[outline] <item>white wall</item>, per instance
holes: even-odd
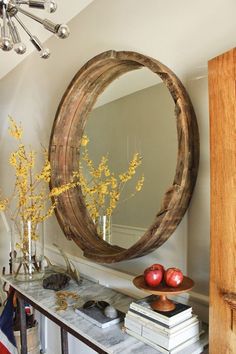
[[[199,80],[188,81],[186,86],[189,93],[197,115],[200,134],[200,160],[198,177],[193,197],[190,206],[188,214],[188,274],[195,280],[196,284],[195,290],[205,294],[208,293],[209,282],[208,284],[210,257],[209,259],[210,243],[210,180],[210,162],[209,139],[208,99],[208,81],[206,77]]]
[[[9,113],[17,120],[22,122],[25,132],[25,141],[32,144],[36,150],[40,148],[40,142],[47,146],[49,141],[50,133],[56,110],[62,95],[73,76],[86,61],[98,53],[108,49],[135,50],[150,56],[156,56],[156,42],[152,40],[152,46],[147,47],[148,38],[139,34],[135,37],[135,41],[126,33],[122,33],[122,12],[109,14],[99,13],[99,23],[95,22],[98,15],[97,3],[93,9],[89,7],[70,23],[72,35],[67,41],[62,42],[52,38],[47,43],[53,53],[49,61],[42,61],[35,52],[0,81],[0,118],[1,122],[0,131],[0,157],[1,161],[0,184],[7,195],[11,191],[13,178],[11,171],[7,164],[8,154],[13,149],[12,141],[7,134],[7,117]],[[188,214],[168,242],[156,251],[142,258],[118,264],[116,268],[132,274],[140,273],[147,265],[158,262],[163,262],[166,266],[173,265],[182,267],[196,282],[195,291],[204,294],[208,294],[209,262],[209,167],[208,108],[207,99],[208,95],[207,78],[185,82],[196,111],[199,125],[201,142],[201,160],[197,184]],[[80,250],[64,238],[54,217],[46,224],[46,240],[49,244],[55,241],[60,244],[71,254],[81,255]],[[9,236],[5,232],[4,227],[0,221],[0,265],[8,265]],[[120,35],[110,37],[107,29],[108,25],[119,28]],[[132,32],[142,26],[134,20]],[[103,31],[97,31],[99,24],[103,29]],[[185,243],[185,234],[187,234],[188,244]],[[155,27],[155,21],[149,25]],[[102,23],[107,19],[106,25]]]
[[[92,4],[77,17],[71,21],[70,26],[72,34],[70,38],[62,43],[54,38],[50,39],[47,44],[52,50],[52,57],[47,61],[42,61],[35,52],[4,78],[0,81],[0,102],[1,106],[0,117],[2,124],[0,130],[1,143],[0,156],[3,167],[0,172],[1,184],[5,192],[9,193],[12,180],[11,168],[7,166],[7,157],[12,148],[12,141],[7,135],[7,117],[9,113],[24,125],[26,142],[32,143],[35,148],[39,150],[40,142],[47,146],[54,117],[58,104],[62,95],[73,76],[84,62],[99,52],[109,49],[134,49],[143,53],[144,37],[136,38],[135,48],[128,38],[121,30],[122,41],[117,37],[99,38],[99,31],[95,31],[95,25],[93,21],[97,8]],[[209,190],[208,137],[206,127],[208,120],[207,91],[207,80],[202,80],[189,82],[188,86],[198,117],[200,132],[203,159],[200,166],[198,185],[189,212],[190,216],[188,224],[189,229],[188,234],[188,274],[197,278],[196,290],[206,294],[208,290],[208,259],[205,253],[209,246],[209,193],[204,194],[204,190]],[[153,262],[162,261],[168,266],[174,264],[185,269],[187,256],[185,251],[183,237],[185,227],[183,222],[175,233],[163,247],[150,255],[137,260],[121,263],[116,267],[131,273],[141,272],[143,268]],[[80,250],[75,248],[73,244],[65,240],[55,220],[50,220],[47,224],[46,230],[47,234],[47,242],[55,241],[62,244],[72,253],[80,254]],[[0,239],[2,264],[7,262],[6,252],[9,242],[6,238],[2,225],[0,225],[1,238]],[[199,230],[199,216],[202,220],[204,210],[204,231]],[[169,250],[173,250],[173,259],[169,258]],[[166,257],[163,249],[168,249]],[[152,56],[152,50],[146,54]],[[115,23],[118,27],[118,17]],[[94,32],[90,30],[94,27]]]
[[[148,88],[142,89],[94,109],[89,116],[85,131],[90,139],[88,146],[89,155],[97,166],[103,156],[108,156],[108,166],[118,179],[119,174],[127,170],[129,164],[134,154],[138,152],[142,157],[142,162],[132,179],[127,183],[121,193],[120,200],[117,207],[114,211],[112,218],[113,223],[147,229],[153,221],[161,206],[161,202],[166,191],[173,183],[176,168],[178,147],[175,108],[174,102],[165,84],[161,83]],[[145,179],[142,190],[130,199],[130,195],[135,192],[135,186],[138,180],[143,175]],[[121,84],[125,80],[130,77],[129,73],[116,80]],[[101,98],[107,93],[106,89]],[[152,75],[157,78],[157,74]]]

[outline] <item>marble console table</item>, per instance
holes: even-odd
[[[55,292],[51,290],[45,290],[42,286],[42,281],[36,281],[29,283],[16,281],[11,275],[5,275],[0,277],[17,291],[21,310],[21,343],[22,345],[21,354],[27,354],[27,344],[25,320],[24,300],[31,304],[34,308],[58,325],[61,329],[61,354],[69,354],[68,343],[68,333],[69,333],[99,353],[126,354],[136,353],[149,354],[159,353],[160,352],[122,332],[122,324],[118,324],[102,329],[83,318],[74,312],[73,306],[71,306],[65,311],[56,312],[55,297]],[[100,300],[105,300],[123,312],[127,312],[130,303],[132,298],[122,294],[86,279],[82,279],[82,283],[79,287],[75,282],[71,281],[69,287],[65,290],[76,291],[80,297],[81,305],[86,301],[93,299]]]

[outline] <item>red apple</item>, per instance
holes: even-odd
[[[164,278],[165,281],[167,286],[174,287],[174,288],[179,286],[183,281],[184,276],[183,275],[182,271],[180,269],[173,267],[171,268],[170,268],[165,271]]]
[[[157,287],[161,282],[163,278],[164,272],[164,267],[160,264],[154,264],[146,269],[145,268],[144,275],[144,279],[147,285],[148,285],[151,287]]]

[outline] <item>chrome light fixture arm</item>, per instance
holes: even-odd
[[[56,24],[51,21],[47,19],[42,19],[39,17],[19,7],[17,7],[17,10],[21,13],[30,18],[43,25],[44,28],[53,33],[57,35],[57,37],[62,38],[67,38],[69,35],[69,30],[68,28],[66,32],[66,25]],[[64,32],[62,31],[61,30],[62,26],[64,28]]]
[[[41,58],[45,59],[49,58],[50,54],[50,52],[48,48],[44,48],[42,44],[39,39],[35,36],[31,34],[31,33],[21,20],[19,18],[16,14],[15,17],[17,21],[23,29],[28,35],[32,44],[33,44],[35,48],[39,51],[40,55]]]
[[[2,27],[0,24],[1,31],[0,48],[5,51],[10,51],[13,47],[17,54],[24,54],[26,51],[26,47],[24,43],[22,43],[17,27],[13,20],[13,16],[18,23],[23,29],[29,37],[31,42],[34,46],[40,53],[41,58],[47,58],[51,55],[49,49],[45,49],[39,39],[31,33],[22,20],[19,18],[18,13],[20,13],[35,21],[39,23],[47,30],[53,33],[59,38],[63,39],[68,37],[70,33],[69,29],[67,25],[59,24],[54,23],[48,19],[43,19],[28,11],[22,8],[22,6],[26,5],[31,8],[42,10],[46,10],[50,13],[56,12],[57,6],[54,0],[0,0],[0,17],[2,20]]]

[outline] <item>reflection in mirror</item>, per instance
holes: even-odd
[[[90,159],[94,162],[95,166],[99,164],[102,156],[108,156],[108,163],[110,171],[119,179],[119,175],[127,170],[130,162],[136,152],[142,156],[142,162],[132,179],[127,182],[121,192],[120,199],[112,214],[111,237],[108,241],[112,244],[127,248],[131,246],[141,237],[152,222],[157,212],[160,208],[162,199],[167,189],[172,185],[175,173],[178,147],[176,123],[173,100],[166,86],[149,69],[143,69],[125,74],[108,86],[97,102],[87,121],[85,132],[89,138],[89,143],[87,147]],[[134,196],[135,187],[142,176],[144,176],[144,183],[140,192],[136,191]]]

